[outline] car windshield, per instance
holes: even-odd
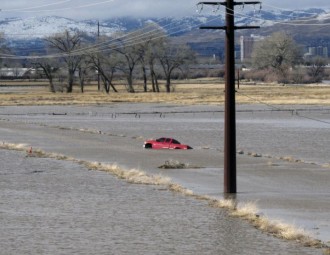
[[[160,138],[155,140],[158,142],[164,142],[165,140],[165,138]]]

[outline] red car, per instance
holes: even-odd
[[[176,140],[172,138],[167,138],[163,137],[155,140],[149,140],[145,141],[143,147],[147,149],[184,149],[184,150],[193,148],[188,145],[182,144]]]

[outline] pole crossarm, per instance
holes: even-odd
[[[261,2],[259,1],[251,1],[243,2],[245,1],[241,2],[234,2],[234,5],[246,5],[253,4],[251,5],[261,4]]]
[[[246,5],[253,4],[251,5],[261,4],[261,2],[259,1],[244,1],[242,2],[233,2],[233,5]],[[226,6],[227,4],[227,2],[200,2],[196,5],[221,5]]]
[[[227,29],[227,26],[203,26],[199,28],[202,29],[210,29],[225,30]],[[234,26],[235,31],[236,30],[245,29],[258,29],[261,27],[259,26]]]
[[[259,26],[235,26],[234,28],[235,30],[246,29],[258,29],[261,27]]]
[[[225,30],[228,28],[225,26],[203,26],[199,28],[202,29],[220,29]]]
[[[226,2],[200,2],[196,5],[221,5],[226,6]]]

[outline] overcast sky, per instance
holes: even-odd
[[[0,5],[0,20],[6,17],[23,17],[25,18],[39,16],[56,15],[76,19],[101,19],[121,16],[150,17],[160,17],[169,16],[173,17],[188,16],[196,15],[196,4],[200,1],[192,0],[93,0],[41,0],[1,0]],[[301,0],[297,1],[279,0],[263,0],[262,5],[263,9],[299,9],[313,7],[321,7],[330,10],[330,0]],[[204,7],[203,12],[205,14],[212,13],[212,9],[208,7]],[[246,6],[245,10],[249,8],[253,11],[253,6]]]

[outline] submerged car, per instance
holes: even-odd
[[[149,140],[145,141],[143,147],[147,149],[181,149],[185,150],[187,149],[191,149],[193,148],[188,145],[182,144],[178,141],[172,138],[168,138],[164,137],[154,140]]]

